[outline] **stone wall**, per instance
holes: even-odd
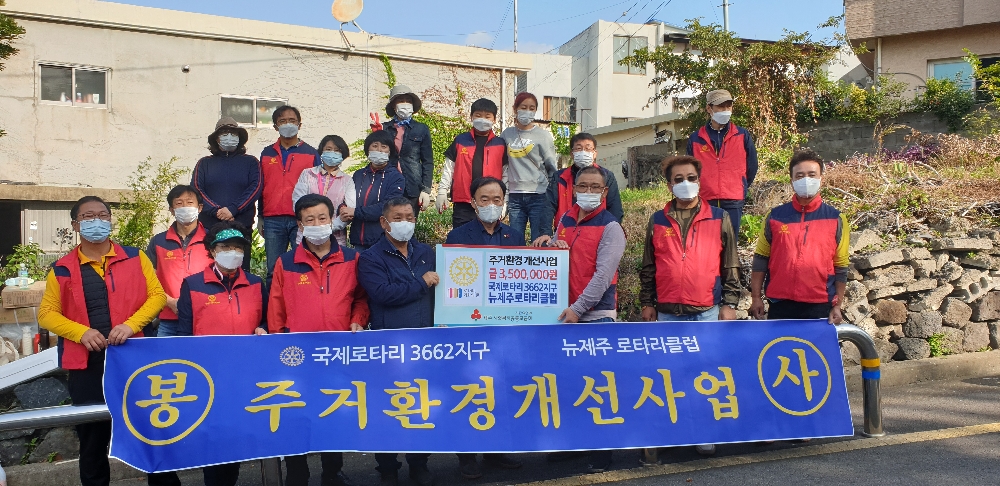
[[[845,320],[859,326],[874,338],[882,361],[923,359],[935,354],[954,354],[976,352],[990,348],[998,350],[997,329],[1000,319],[1000,231],[989,229],[976,229],[946,237],[910,237],[906,242],[912,246],[888,247],[877,232],[870,229],[851,234],[851,266],[848,278],[846,301],[843,306]],[[844,353],[850,361],[851,353]]]
[[[11,431],[0,433],[0,463],[5,467],[21,464],[58,461],[79,458],[79,441],[73,427],[60,427],[60,428]],[[9,412],[69,404],[70,400],[64,372],[54,376],[42,377],[16,386],[12,389],[0,393],[0,411]]]
[[[834,121],[824,121],[812,126],[810,130],[808,126],[799,127],[808,135],[807,146],[817,152],[826,160],[842,160],[856,153],[871,153],[875,151],[876,143],[874,137],[875,125],[865,123]],[[939,134],[948,132],[947,124],[941,121],[932,113],[906,113],[895,119],[891,120],[884,125],[897,124],[906,126],[883,137],[883,147],[892,150],[899,150],[907,145],[905,138],[911,134],[911,128],[925,134]]]

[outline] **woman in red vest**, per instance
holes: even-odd
[[[266,335],[266,292],[261,278],[240,269],[244,254],[250,252],[250,233],[242,224],[233,221],[218,223],[208,231],[203,245],[214,262],[201,271],[184,279],[181,288],[177,306],[178,313],[177,336],[203,335]],[[238,482],[240,462],[203,467],[204,482],[206,486],[233,486]]]

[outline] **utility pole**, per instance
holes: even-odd
[[[724,0],[722,5],[723,11],[724,31],[729,32],[729,0]],[[517,1],[515,0],[515,5]],[[515,7],[515,12],[517,11]],[[515,14],[516,19],[516,13]]]
[[[518,22],[518,4],[517,0],[513,0],[513,7],[514,19],[513,17],[514,32],[513,51],[517,53],[517,44]]]

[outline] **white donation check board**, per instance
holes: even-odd
[[[436,270],[441,280],[436,289],[436,296],[434,321],[437,326],[527,324],[556,324],[560,313],[568,306],[568,285],[569,251],[560,249],[513,247],[495,247],[452,245],[436,245]]]

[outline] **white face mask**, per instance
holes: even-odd
[[[812,198],[819,192],[821,185],[821,179],[817,178],[806,177],[799,179],[792,182],[793,189],[796,194],[797,195],[802,198]]]
[[[330,237],[333,231],[332,224],[325,224],[327,225],[303,226],[303,237],[310,243],[314,245],[321,245],[330,240]]]
[[[384,166],[388,163],[389,157],[388,153],[376,151],[373,150],[369,152],[368,157],[369,162],[374,166],[380,168]]]
[[[175,219],[179,222],[183,224],[188,224],[192,223],[198,219],[199,212],[197,207],[179,207],[173,209],[174,213]]]
[[[528,125],[534,121],[536,113],[535,111],[525,110],[517,110],[517,120],[519,124],[524,125]]]
[[[593,152],[587,151],[577,151],[572,153],[574,164],[579,168],[585,168],[594,165],[594,156]]]
[[[219,136],[218,139],[219,146],[223,151],[228,152],[232,152],[236,150],[239,145],[239,136],[234,134],[226,133]]]
[[[486,132],[491,130],[494,123],[484,118],[477,118],[473,120],[473,126],[475,130],[482,132]]]
[[[479,219],[487,224],[491,224],[499,220],[502,214],[502,206],[491,204],[484,206],[477,206]]]
[[[712,114],[712,120],[721,125],[725,125],[729,123],[730,119],[731,119],[732,111],[719,111],[721,112],[716,112]]]
[[[686,180],[676,184],[672,188],[672,193],[679,199],[687,201],[693,200],[699,193],[700,185]]]
[[[405,120],[410,119],[413,113],[413,105],[409,103],[398,103],[395,108],[396,118],[399,120]]]
[[[217,252],[215,256],[215,261],[218,266],[224,270],[235,270],[239,268],[243,262],[244,256],[241,251],[233,250],[228,250]]]
[[[576,200],[581,209],[589,212],[598,208],[601,203],[601,193],[582,193],[576,192]]]
[[[415,230],[415,222],[401,221],[399,222],[389,222],[390,229],[389,234],[393,239],[399,242],[405,242],[411,239]]]
[[[294,137],[298,134],[299,128],[296,124],[287,123],[278,127],[279,135],[284,138],[290,138]]]

